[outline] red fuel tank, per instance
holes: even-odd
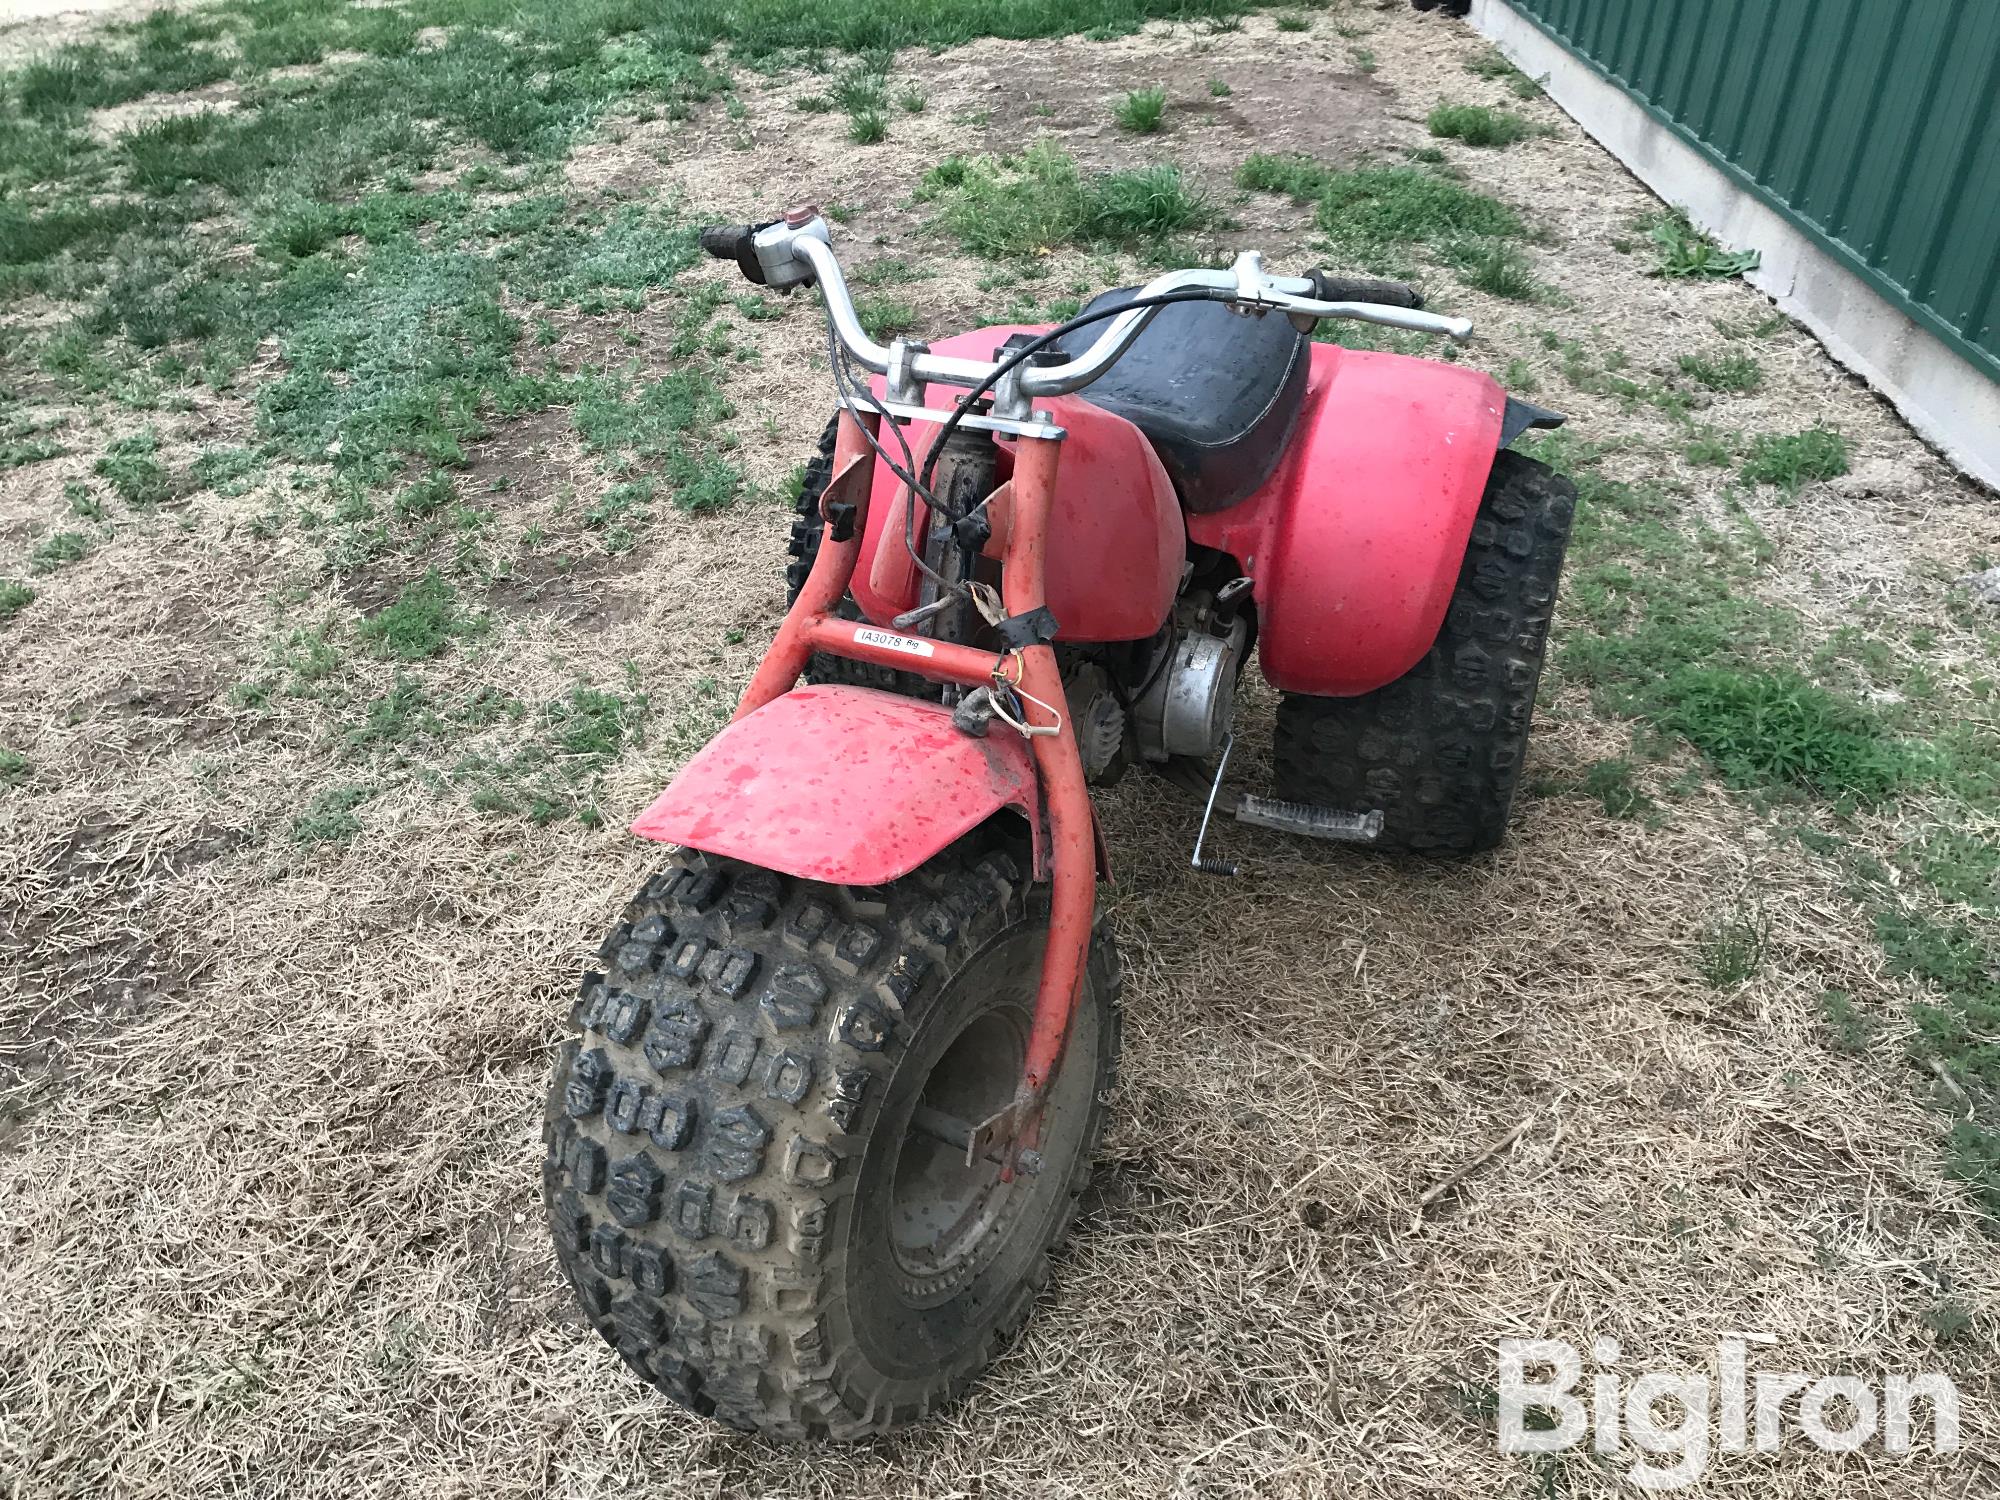
[[[1037,403],[1068,433],[1062,444],[1047,563],[1047,604],[1059,627],[1058,640],[1085,642],[1143,639],[1156,633],[1171,612],[1186,554],[1186,528],[1173,487],[1146,439],[1129,421],[1095,407],[1081,394]],[[918,573],[905,545],[905,487],[878,461],[861,551],[851,589],[869,620],[884,625],[918,602]],[[938,354],[989,360],[1007,336],[1043,329],[1001,325],[941,340],[930,346]],[[918,462],[923,462],[938,425],[918,423],[902,429]],[[963,391],[935,384],[927,390],[927,405],[948,409]],[[999,438],[998,481],[1011,477],[1013,438]],[[900,462],[901,454],[884,424],[884,448]],[[917,536],[922,537],[925,517],[918,516]]]

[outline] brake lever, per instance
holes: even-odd
[[[1447,317],[1437,314],[1385,304],[1320,302],[1278,293],[1286,310],[1296,317],[1303,315],[1316,321],[1329,318],[1349,319],[1420,333],[1447,337],[1462,345],[1471,339],[1475,326],[1470,319]]]

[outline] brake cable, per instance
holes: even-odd
[[[1011,351],[981,381],[958,400],[931,443],[921,475],[926,489],[932,478],[946,438],[959,427],[962,418],[999,380],[1037,353],[1076,329],[1115,317],[1130,310],[1187,301],[1218,300],[1208,288],[1189,288],[1133,299],[1114,306],[1083,312]],[[987,503],[983,499],[961,516],[945,511],[947,518],[955,523],[975,513]],[[929,503],[936,505],[935,497],[929,497]]]
[[[875,395],[865,380],[857,380],[848,366],[846,353],[830,317],[828,321],[829,359],[842,409],[851,417],[879,460],[933,511],[942,509],[934,496],[915,474],[916,460],[900,424]],[[890,426],[908,467],[900,469],[860,418],[859,403],[863,401]],[[915,505],[905,507],[904,543],[914,563],[941,589],[948,592],[953,585],[921,558],[914,541]]]
[[[1189,288],[1132,299],[1109,307],[1082,312],[1013,349],[956,402],[934,436],[920,471],[900,422],[874,394],[869,381],[853,377],[829,310],[828,337],[830,360],[841,405],[853,417],[879,460],[931,511],[954,525],[983,510],[990,496],[984,497],[962,515],[953,512],[931,488],[946,439],[999,380],[1036,354],[1076,330],[1132,310],[1191,301],[1224,301],[1207,288]],[[905,508],[904,544],[916,566],[948,597],[962,593],[966,580],[948,580],[922,558],[914,542],[915,507]],[[889,423],[908,467],[899,467],[859,419],[861,402]]]

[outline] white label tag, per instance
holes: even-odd
[[[888,649],[909,655],[928,658],[934,656],[934,645],[928,640],[908,637],[871,627],[859,627],[856,632],[855,638],[859,643]]]

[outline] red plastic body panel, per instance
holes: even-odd
[[[1186,518],[1191,541],[1230,553],[1254,580],[1262,674],[1279,690],[1322,696],[1351,696],[1371,691],[1406,674],[1430,648],[1443,621],[1497,447],[1506,397],[1484,372],[1444,363],[1320,344],[1313,346],[1308,393],[1289,450],[1263,490],[1230,509]]]
[[[1067,430],[1049,521],[1046,603],[1059,624],[1058,640],[1102,642],[1141,639],[1153,635],[1171,612],[1185,556],[1186,531],[1173,486],[1142,433],[1126,420],[1072,395],[1037,403]],[[918,602],[916,571],[905,548],[903,487],[886,466],[877,464],[861,553],[851,585],[856,600],[869,620],[882,626]],[[935,353],[985,359],[1012,333],[1044,330],[1005,326],[974,331],[932,344]],[[938,428],[933,424],[914,424],[903,429],[919,464]],[[1012,476],[1015,442],[1002,437],[997,479],[1003,483]],[[934,385],[927,390],[927,404],[947,409],[963,391]],[[885,449],[900,462],[902,452],[884,430]]]
[[[953,730],[948,708],[888,693],[841,684],[798,687],[731,723],[690,760],[671,784],[631,826],[640,837],[692,847],[800,877],[846,885],[873,886],[899,878],[1006,806],[1022,811],[1032,828],[1039,862],[1042,831],[1036,824],[1037,780],[1032,753],[1020,735],[996,732],[980,739]]]

